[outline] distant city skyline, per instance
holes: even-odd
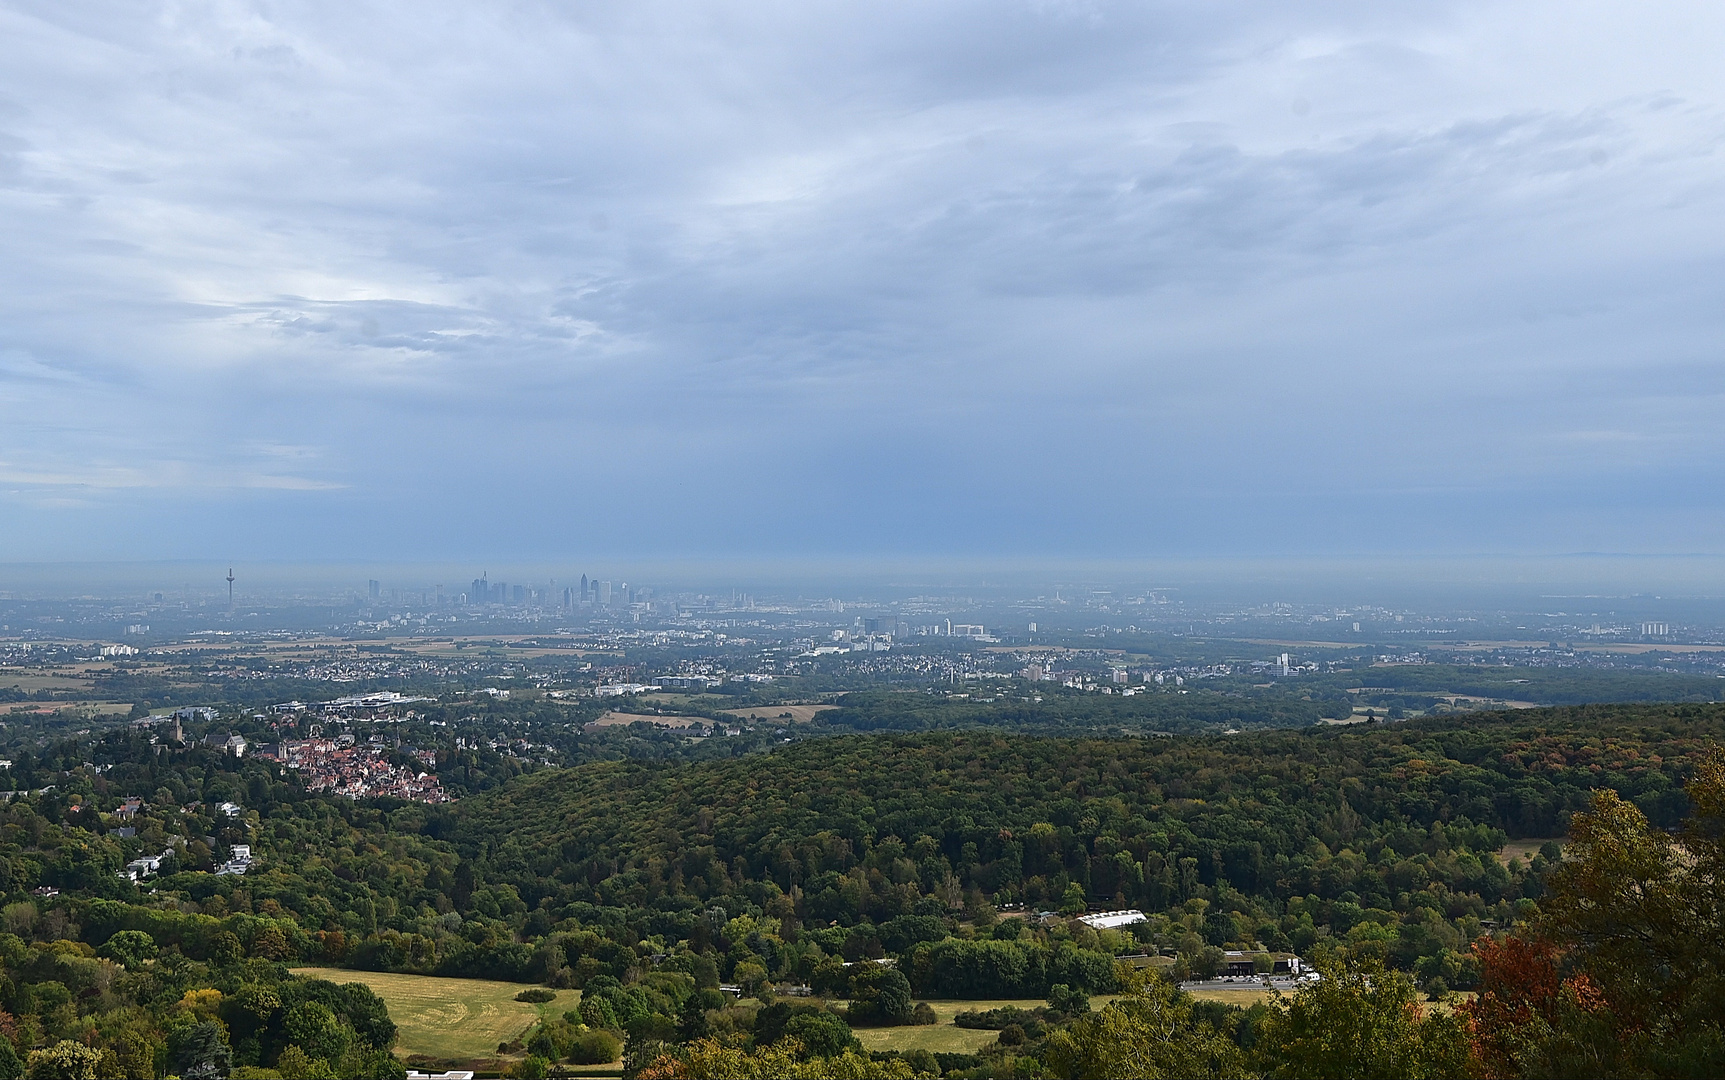
[[[1571,596],[1725,599],[1725,557],[1575,554],[1555,557],[1471,556],[1368,556],[1109,560],[1000,558],[819,558],[667,560],[609,555],[541,562],[505,561],[471,579],[475,562],[224,562],[220,561],[0,562],[0,599],[108,599],[154,603],[216,602],[227,608],[230,584],[238,607],[263,602],[326,603],[330,600],[392,604],[423,593],[419,604],[551,603],[577,605],[584,588],[591,605],[604,607],[603,587],[611,585],[614,605],[625,595],[686,591],[730,594],[742,605],[757,596],[871,596],[971,591],[980,595],[1080,595],[1096,588],[1154,592],[1172,589],[1184,596],[1236,602],[1296,601],[1303,603],[1403,602],[1421,605],[1496,604],[1506,597]]]
[[[647,3],[599,7],[8,5],[0,22],[0,563],[185,559],[246,565],[317,560],[425,563],[506,564],[695,559],[1034,560],[1725,553],[1722,323],[1725,8],[1706,4],[1447,3],[1381,6],[975,3],[971,0],[853,9]]]

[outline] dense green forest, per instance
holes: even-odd
[[[971,1056],[911,1053],[864,1058],[829,1032],[830,1013],[775,1005],[756,1010],[752,1033],[684,1030],[679,1043],[643,1047],[636,1075],[661,1080],[719,1077],[906,1077],[913,1076],[1119,1078],[1156,1077],[1710,1077],[1725,1066],[1725,754],[1715,746],[1698,761],[1685,789],[1690,812],[1676,833],[1656,826],[1633,804],[1604,787],[1570,820],[1572,848],[1547,876],[1543,905],[1510,931],[1479,936],[1468,951],[1477,969],[1477,996],[1459,1001],[1443,986],[1418,995],[1412,978],[1372,957],[1319,948],[1320,977],[1246,1008],[1192,998],[1163,976],[1118,966],[1122,994],[1094,1012],[1083,993],[1066,984],[1049,987],[1046,1008],[1000,1007],[961,1013],[960,1024],[998,1030],[998,1038]]]
[[[1080,1023],[1079,997],[1137,987],[1117,958],[1146,954],[1173,977],[1213,974],[1227,953],[1295,952],[1351,970],[1378,966],[1431,996],[1491,983],[1474,941],[1538,924],[1564,866],[1557,843],[1605,790],[1657,829],[1674,830],[1695,809],[1684,787],[1725,729],[1725,708],[1707,705],[1577,707],[1376,725],[1247,731],[1233,735],[1044,738],[986,729],[836,735],[715,761],[617,760],[498,776],[456,803],[439,806],[315,797],[272,762],[158,744],[126,729],[57,745],[14,766],[38,791],[0,806],[0,890],[5,893],[0,1030],[21,1057],[75,1042],[136,1076],[215,1060],[224,1067],[384,1069],[388,1030],[372,1005],[288,976],[281,965],[301,961],[427,974],[475,975],[587,988],[582,1012],[538,1031],[536,1058],[570,1059],[589,1032],[614,1030],[642,1069],[659,1049],[712,1034],[766,1049],[790,1024],[709,997],[721,983],[768,1001],[788,983],[853,1001],[845,1024],[913,1022],[912,996],[1048,998],[1047,1037]],[[1125,931],[1094,931],[1063,916],[1131,905],[1150,917]],[[840,1053],[849,1037],[819,1018],[797,1021],[803,1038]],[[119,873],[130,859],[167,851],[159,873],[134,884]],[[249,874],[213,874],[239,843],[254,849]],[[982,1060],[946,1062],[955,1073],[998,1068]],[[123,820],[114,814],[128,795],[144,804]],[[1059,1058],[1044,1040],[1036,1069]],[[1511,839],[1524,857],[1499,857]],[[453,751],[439,769],[464,767]]]
[[[763,757],[669,769],[627,762],[540,773],[428,820],[426,828],[520,892],[526,903],[650,905],[665,895],[710,899],[748,888],[797,894],[810,916],[845,921],[896,917],[919,898],[974,890],[995,902],[1057,903],[1075,883],[1089,900],[1137,903],[1157,911],[1186,902],[1200,887],[1250,897],[1315,897],[1391,907],[1417,884],[1493,902],[1518,896],[1523,885],[1479,858],[1512,837],[1556,837],[1595,786],[1619,789],[1663,823],[1674,824],[1685,809],[1680,771],[1722,723],[1719,709],[1573,709],[1396,726],[1368,732],[1327,729],[1182,739],[1037,739],[973,732],[824,740],[801,743]]]

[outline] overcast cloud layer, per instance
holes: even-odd
[[[0,4],[0,558],[542,557],[573,553],[909,553],[1098,556],[1384,552],[1725,551],[1725,158],[1725,7],[1715,4],[771,4],[115,3]]]

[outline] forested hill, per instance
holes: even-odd
[[[58,747],[29,766],[50,783],[0,804],[0,1022],[1,1077],[19,1072],[5,1051],[115,1058],[90,1075],[155,1076],[169,1063],[183,1075],[304,1058],[288,1075],[375,1075],[393,1063],[375,1002],[287,975],[288,963],[508,979],[583,988],[581,1022],[627,1034],[635,1047],[695,1042],[707,1023],[742,1024],[712,988],[722,981],[772,999],[772,985],[799,984],[850,1000],[845,1023],[909,1023],[912,996],[1051,1001],[1119,991],[1115,957],[1154,950],[1173,976],[1216,974],[1230,950],[1392,967],[1432,994],[1490,986],[1493,975],[1470,942],[1538,922],[1549,899],[1560,909],[1568,859],[1557,843],[1599,789],[1614,789],[1666,830],[1691,813],[1684,782],[1725,793],[1725,758],[1697,780],[1697,763],[1725,737],[1725,704],[1600,705],[1238,734],[1052,738],[988,729],[833,735],[747,756],[691,763],[615,761],[520,775],[487,792],[438,806],[311,794],[276,763],[195,745],[162,753],[136,730]],[[998,919],[1003,905],[1077,913],[1096,907],[1139,907],[1149,918],[1120,932],[1062,920]],[[791,1018],[762,1004],[750,1045],[772,1045]],[[1715,794],[1681,851],[1704,852],[1725,796]],[[568,1019],[536,1035],[545,1057],[567,1057]],[[1619,864],[1571,873],[1570,889],[1624,880]],[[1717,911],[1716,874],[1696,888],[1684,911]],[[1684,958],[1719,938],[1678,921]],[[1693,997],[1711,1003],[1719,964],[1708,959]],[[245,873],[213,873],[243,845],[251,851]],[[138,882],[120,869],[143,854],[161,861]],[[1685,875],[1684,853],[1659,872],[1667,883]],[[1612,810],[1609,820],[1644,829],[1641,816]],[[308,1014],[331,1039],[309,1041]]]
[[[1725,708],[1688,705],[1586,707],[1493,714],[1359,730],[1321,728],[1231,736],[1121,739],[1043,739],[978,732],[836,738],[795,744],[766,755],[677,767],[613,763],[542,772],[461,804],[452,819],[434,825],[494,880],[513,884],[529,906],[583,902],[632,908],[675,897],[761,902],[761,887],[794,893],[809,917],[878,920],[907,912],[920,896],[975,888],[999,901],[1054,902],[1074,883],[1088,895],[1160,910],[1219,882],[1250,896],[1354,893],[1361,904],[1390,907],[1426,868],[1398,887],[1386,868],[1402,856],[1495,851],[1505,837],[1561,836],[1569,814],[1586,808],[1590,790],[1610,786],[1640,805],[1655,823],[1674,825],[1687,809],[1682,780],[1695,753],[1725,730]],[[1471,857],[1445,889],[1500,896],[1501,866]]]

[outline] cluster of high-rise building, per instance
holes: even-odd
[[[479,578],[474,579],[466,596],[466,602],[474,605],[493,604],[524,604],[533,599],[537,599],[537,592],[519,584],[513,585],[503,582],[490,582],[487,575],[483,575]]]
[[[612,581],[591,579],[583,573],[578,587],[573,586],[564,590],[564,602],[566,607],[593,606],[605,608],[612,607],[628,607],[646,596],[647,590],[634,589],[625,581],[614,589]]]
[[[479,578],[473,579],[463,601],[472,605],[521,605],[536,604],[542,607],[559,606],[567,611],[583,607],[612,608],[627,608],[648,595],[649,590],[632,588],[627,582],[614,586],[612,581],[593,579],[583,574],[578,585],[571,585],[558,590],[554,583],[544,587],[491,581],[484,574]]]

